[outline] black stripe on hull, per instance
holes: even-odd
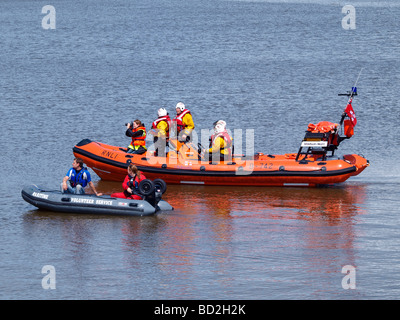
[[[317,170],[319,171],[279,171],[281,170],[273,171],[253,171],[247,175],[245,170],[242,175],[235,170],[229,171],[208,171],[210,170],[199,171],[180,169],[174,169],[150,167],[137,165],[138,169],[144,173],[165,174],[185,176],[221,177],[239,177],[243,176],[252,177],[292,177],[296,176],[301,177],[328,177],[339,176],[349,174],[358,170],[355,166],[339,170],[325,171]],[[93,160],[99,162],[118,168],[127,169],[129,163],[124,163],[101,157],[87,151],[74,147],[73,152]]]

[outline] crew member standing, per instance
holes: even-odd
[[[176,106],[176,116],[173,121],[176,123],[177,132],[178,138],[178,140],[182,142],[189,141],[191,138],[191,134],[195,127],[192,116],[190,112],[181,101]]]
[[[169,139],[169,135],[171,120],[166,109],[164,108],[159,108],[157,114],[158,112],[158,117],[152,124],[152,130],[150,133],[154,135],[154,140],[153,138],[155,149],[155,156],[165,157],[165,150]]]

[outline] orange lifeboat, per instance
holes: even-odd
[[[132,162],[150,179],[159,178],[170,184],[232,185],[243,186],[314,186],[341,183],[353,176],[360,174],[370,163],[361,155],[352,154],[339,157],[334,154],[340,142],[349,137],[340,137],[338,133],[338,124],[327,122],[321,122],[316,125],[309,125],[298,153],[279,155],[266,155],[259,153],[251,156],[233,155],[231,161],[214,163],[204,159],[200,156],[198,146],[191,143],[182,143],[175,139],[169,141],[170,150],[165,157],[156,157],[150,152],[140,155],[126,153],[126,149],[87,139],[83,140],[73,147],[73,152],[76,157],[81,157],[88,166],[102,179],[107,180],[122,181],[126,175],[127,166]]]
[[[344,94],[338,94],[349,98],[339,124],[325,121],[314,124],[309,124],[299,149],[297,153],[278,155],[266,155],[259,153],[252,155],[233,155],[229,161],[215,162],[210,161],[204,157],[201,151],[201,145],[195,145],[191,143],[182,143],[175,139],[169,139],[170,150],[165,157],[157,157],[149,150],[144,155],[128,154],[124,148],[84,139],[74,146],[73,151],[76,157],[81,157],[87,165],[94,170],[101,179],[120,181],[124,179],[128,165],[133,162],[149,179],[159,178],[170,184],[234,185],[239,186],[314,186],[341,183],[353,176],[360,174],[370,163],[361,155],[353,154],[338,156],[334,154],[342,140],[352,138],[357,121],[352,104],[353,97],[357,95],[357,88],[355,84],[351,91]],[[344,136],[339,135],[339,128],[343,125]]]

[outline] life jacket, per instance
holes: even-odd
[[[169,134],[171,123],[172,122],[169,116],[170,115],[168,115],[157,118],[152,124],[152,129],[157,129],[157,125],[162,121],[165,121],[167,124],[166,137],[169,138]]]
[[[214,142],[218,137],[222,137],[224,140],[226,144],[225,147],[221,147],[220,149],[221,155],[225,149],[226,150],[228,151],[228,155],[231,156],[232,154],[232,139],[226,130],[224,130],[224,131],[217,134],[212,135],[211,138],[211,143],[210,147],[212,146]]]
[[[178,133],[184,129],[185,129],[186,125],[183,122],[183,118],[186,114],[190,114],[190,111],[188,109],[184,109],[181,113],[174,118],[173,121],[176,122],[177,131]]]
[[[143,132],[142,136],[136,137],[132,137],[132,141],[131,146],[133,146],[135,150],[141,146],[145,148],[146,148],[146,141],[145,143],[146,135],[146,131],[145,127],[139,127],[137,128],[132,130],[133,133],[138,131],[142,130]]]
[[[336,123],[334,123],[326,121],[322,121],[316,124],[309,123],[307,131],[314,133],[325,133],[330,132],[338,128],[339,125]]]
[[[69,177],[70,183],[72,187],[76,187],[77,185],[81,185],[83,188],[86,187],[86,186],[88,182],[88,172],[85,166],[79,171],[77,172],[75,169],[71,168],[69,175]]]
[[[140,181],[144,180],[145,178],[143,174],[141,174],[141,178],[139,179],[137,175],[133,176],[132,176],[128,174],[126,178],[125,179],[124,183],[126,183],[127,187],[131,188],[133,192],[132,194],[138,194],[139,192],[139,185]],[[124,190],[124,193],[126,197],[131,196],[131,194],[126,190]]]
[[[136,175],[133,177],[129,176],[130,179],[129,179],[127,183],[128,187],[129,187],[133,190],[138,191],[138,188],[139,184],[137,176]]]
[[[323,138],[324,142],[326,139],[328,143],[328,146],[333,145],[337,146],[339,145],[337,129],[339,128],[339,124],[326,121],[322,121],[316,124],[309,123],[307,131],[313,133],[321,133],[328,134],[328,135],[327,139]]]

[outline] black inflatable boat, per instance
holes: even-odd
[[[97,196],[90,194],[79,195],[73,194],[62,193],[56,190],[50,190],[34,185],[25,186],[21,192],[22,197],[24,200],[40,209],[59,212],[72,213],[97,214],[116,215],[121,215],[140,216],[151,215],[159,211],[168,211],[173,210],[172,206],[161,198],[162,193],[166,191],[161,189],[150,180],[143,180],[140,186],[143,194],[143,200],[137,200],[117,198],[110,197],[109,195]]]

